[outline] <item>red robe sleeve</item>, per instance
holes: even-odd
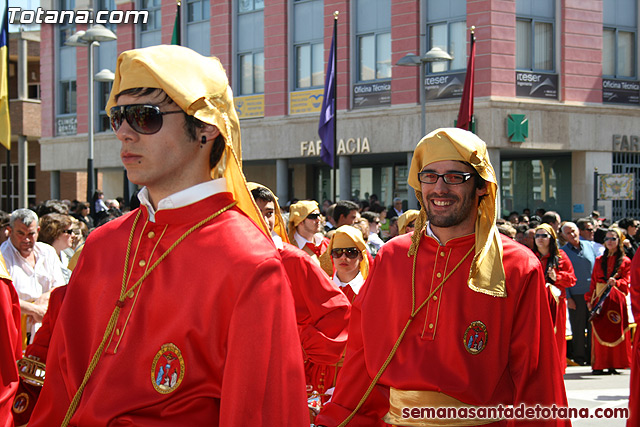
[[[32,343],[27,348],[25,354],[28,358],[30,356],[46,364],[46,358],[53,330],[61,308],[67,288],[66,284],[65,286],[54,288],[50,296],[49,305],[46,313],[42,321],[42,325],[36,333]]]
[[[630,414],[628,422],[629,426],[640,425],[640,335],[637,330],[636,332],[632,349],[632,356],[630,386],[629,404]],[[636,322],[640,322],[640,255],[634,257],[631,263],[630,270],[630,280],[631,310]]]
[[[573,287],[577,281],[572,264],[565,252],[561,248],[559,251],[559,263],[558,267],[556,271],[557,276],[554,285],[562,290],[563,294],[565,293],[565,289],[568,288]]]
[[[3,278],[0,281],[0,314],[2,318],[0,321],[0,426],[5,427],[13,426],[13,417],[11,409],[16,392],[18,388],[19,380],[18,372],[16,361],[21,358],[22,351],[21,345],[20,309],[18,296],[12,283],[9,279]]]
[[[328,277],[320,267],[303,251],[289,244],[284,243],[284,248],[280,251],[285,269],[290,281],[296,312],[299,335],[306,359],[319,364],[334,364],[338,362],[344,350],[347,340],[347,328],[349,321],[351,306],[346,297]]]

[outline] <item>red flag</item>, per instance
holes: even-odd
[[[470,53],[465,80],[463,93],[459,110],[457,123],[457,127],[462,129],[471,130],[471,123],[473,115],[474,101],[474,88],[473,84],[474,82],[475,60],[475,36],[472,28],[470,43],[471,41]]]

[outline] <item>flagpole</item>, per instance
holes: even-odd
[[[335,42],[333,61],[333,68],[335,73],[335,77],[333,81],[333,90],[335,94],[333,101],[334,120],[333,135],[333,151],[334,155],[333,168],[333,203],[337,202],[337,152],[337,78],[338,74],[337,65],[337,24],[339,11],[334,11],[334,18],[333,39]]]
[[[475,38],[475,26],[471,26],[470,31],[470,52],[472,52],[474,56],[474,69],[475,67],[475,52],[474,47],[476,39]],[[474,124],[474,114],[471,114],[471,116],[469,120],[468,130],[475,133]],[[475,84],[472,80],[471,85]],[[473,99],[471,99],[471,103],[473,103]],[[475,68],[474,70],[474,74],[475,74]],[[474,75],[474,80],[475,80],[475,76]]]
[[[176,18],[175,18],[171,44],[181,46],[181,0],[177,0]]]

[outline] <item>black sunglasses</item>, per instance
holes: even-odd
[[[306,219],[310,219],[314,220],[319,218],[320,216],[320,214],[318,213],[311,213],[313,214],[309,214],[306,218]]]
[[[439,178],[442,178],[445,183],[451,185],[456,185],[461,184],[465,182],[475,175],[474,173],[470,173],[454,172],[450,173],[440,174],[433,172],[425,171],[418,173],[418,178],[421,183],[430,184],[436,184]]]
[[[163,122],[162,115],[169,114],[182,113],[182,110],[162,112],[158,106],[146,104],[130,104],[112,107],[110,110],[110,123],[113,130],[117,132],[125,120],[133,130],[141,134],[149,135],[157,133],[162,128]]]
[[[75,233],[74,232],[73,230],[64,230],[63,233],[71,235]]]
[[[616,237],[605,237],[604,239],[605,243],[607,241],[615,241],[619,239]]]
[[[542,238],[547,239],[545,238],[550,238],[550,235],[548,234],[544,234],[545,233],[541,234],[535,234],[535,238]]]
[[[344,253],[349,259],[353,259],[357,258],[360,252],[357,248],[338,248],[336,249],[332,249],[331,254],[333,258],[340,258]]]

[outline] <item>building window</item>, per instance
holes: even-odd
[[[141,9],[149,11],[147,22],[141,24],[141,32],[144,32],[160,30],[162,21],[161,18],[161,0],[141,0]]]
[[[555,31],[554,27],[555,17],[555,0],[516,0],[516,68],[520,70],[553,72],[555,68],[554,62],[555,52]]]
[[[59,32],[59,42],[60,46],[64,46],[64,44],[68,38],[74,34],[76,30],[75,28],[75,24],[67,23],[67,20],[64,20],[64,22],[58,26]],[[60,0],[60,11],[71,11],[75,9],[75,0]]]
[[[264,0],[240,0],[239,3],[239,13],[255,11],[264,9]]]
[[[257,93],[264,93],[264,53],[262,52],[255,53],[241,54],[239,57],[240,69],[240,95],[245,95]]]
[[[75,80],[71,81],[60,81],[59,84],[60,91],[59,96],[60,101],[59,108],[59,114],[75,114],[77,110],[77,106],[76,104],[77,100],[76,81]]]
[[[635,78],[637,74],[636,69],[637,5],[637,0],[603,0],[603,43],[602,56],[603,76],[614,78]]]
[[[441,22],[428,24],[429,44],[428,42],[429,49],[437,47],[447,52],[453,57],[453,61],[441,61],[430,64],[430,73],[444,72],[456,70],[464,70],[466,67],[466,50],[467,34],[466,21],[456,21],[454,22]]]
[[[390,0],[356,0],[356,26],[357,48],[357,78],[358,82],[391,78],[391,5]]]
[[[186,11],[184,4],[181,10],[185,10],[186,17],[183,16],[182,21],[184,24],[186,21],[186,42],[183,44],[204,56],[211,56],[210,47],[210,4],[210,0],[189,0],[186,4]]]
[[[10,187],[9,184],[6,164],[1,164],[1,185],[2,191],[0,201],[1,199],[1,209],[6,212],[10,212],[21,207],[19,204],[19,164],[10,164]],[[27,169],[27,191],[28,205],[31,206],[36,204],[36,168],[35,164],[28,164]]]
[[[324,14],[324,2],[320,0],[296,0],[293,6],[293,40],[295,80],[295,89],[307,89],[313,87],[322,87],[324,83],[324,24],[323,20]]]
[[[237,38],[238,78],[239,84],[238,93],[241,95],[264,93],[264,5],[263,1],[255,0],[241,0],[239,4],[239,12],[237,18]]]

